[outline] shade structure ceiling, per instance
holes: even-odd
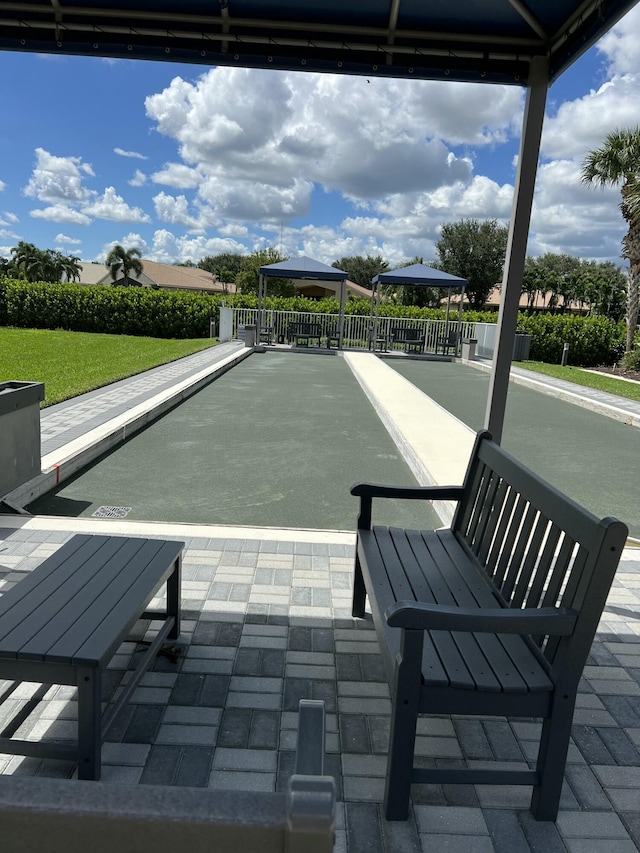
[[[19,51],[123,57],[191,63],[428,79],[445,79],[527,85],[532,57],[547,56],[551,82],[636,3],[632,0],[425,0],[203,0],[0,0],[0,49]]]

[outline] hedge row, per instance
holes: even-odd
[[[602,365],[613,365],[619,360],[624,352],[626,331],[624,322],[619,323],[609,318],[599,316],[585,317],[570,315],[537,314],[531,315],[520,314],[517,327],[532,336],[531,344],[530,359],[550,363],[560,363],[565,342],[569,344],[568,363],[576,366],[591,367]]]
[[[210,318],[217,320],[223,297],[228,305],[238,307],[256,307],[256,296],[239,294],[231,296],[210,295],[147,289],[63,284],[35,284],[0,278],[0,324],[19,327],[136,335],[164,338],[200,338],[208,336]],[[617,363],[624,350],[625,326],[607,318],[543,314],[528,315],[520,314],[517,327],[532,336],[530,359],[553,363],[560,363],[564,342],[569,343],[569,364],[585,366]],[[269,309],[323,313],[338,313],[339,305],[336,299],[312,300],[301,297],[281,298],[267,297],[267,305]],[[387,304],[379,306],[382,316],[430,319],[443,319],[442,310]],[[348,300],[345,310],[348,314],[368,315],[372,309],[369,299]],[[496,322],[496,313],[467,311],[464,315],[465,321]]]

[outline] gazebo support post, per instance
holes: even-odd
[[[463,315],[463,305],[465,289],[463,284],[461,288],[460,302],[458,322],[458,335],[456,349],[456,356],[460,355],[461,351],[462,337]]]
[[[494,354],[485,420],[486,426],[497,443],[501,442],[518,313],[530,221],[549,77],[549,65],[547,57],[537,56],[531,60],[529,80],[511,218],[509,231],[498,321],[496,350]]]
[[[346,279],[342,279],[340,286],[340,310],[338,324],[338,347],[341,351],[343,348],[344,318],[346,298]]]
[[[258,306],[256,326],[256,343],[260,345],[262,324],[263,302],[266,302],[266,278],[263,274],[259,274],[258,293]]]

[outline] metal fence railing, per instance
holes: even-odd
[[[415,329],[424,334],[424,352],[435,352],[437,343],[447,336],[447,325],[445,320],[429,320],[394,317],[379,317],[377,323],[377,344],[382,348],[401,349],[403,345],[392,343],[394,333],[401,329]],[[321,335],[325,339],[338,328],[339,315],[296,311],[264,310],[260,325],[262,329],[269,327],[275,343],[289,343],[288,334],[290,324],[303,322],[316,323],[321,326]],[[344,318],[343,335],[343,346],[349,348],[373,348],[374,321],[371,316],[346,314]],[[244,338],[244,326],[256,323],[258,319],[258,309],[244,308],[233,308],[233,338]],[[463,322],[461,338],[473,338],[475,333],[475,323]],[[458,320],[457,315],[449,321],[449,329],[457,330]]]

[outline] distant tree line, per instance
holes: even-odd
[[[612,262],[599,263],[562,254],[548,253],[540,257],[526,257],[521,293],[526,294],[528,312],[544,311],[561,314],[576,308],[587,314],[611,317],[617,321],[624,317],[627,304],[627,276]],[[421,263],[466,279],[465,298],[471,310],[483,310],[492,290],[501,285],[509,230],[494,220],[463,219],[442,226],[440,238],[436,244],[437,258],[425,262],[422,257],[413,257],[393,266],[405,266]],[[31,282],[75,281],[81,279],[79,258],[63,255],[58,251],[37,249],[33,244],[21,242],[11,250],[10,260],[0,259],[0,274]],[[239,292],[246,295],[257,294],[260,267],[288,260],[273,247],[247,254],[225,253],[205,257],[196,264],[211,273],[222,282],[234,284]],[[438,308],[448,293],[444,288],[402,286],[383,286],[382,291],[386,302],[419,308]],[[346,272],[349,280],[370,289],[373,277],[390,269],[390,263],[380,255],[341,256],[331,265]],[[137,248],[125,249],[117,244],[108,254],[105,265],[110,272],[114,283],[128,285],[136,281],[129,274],[139,275],[142,271],[141,253]],[[295,292],[292,280],[287,278],[269,278],[269,295],[275,297],[292,297]]]

